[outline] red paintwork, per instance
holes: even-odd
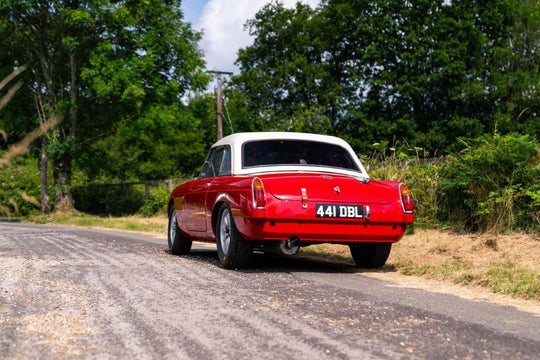
[[[296,235],[302,242],[329,242],[342,243],[365,242],[397,242],[406,231],[406,225],[414,221],[414,214],[404,212],[400,191],[400,183],[388,181],[371,181],[366,184],[351,176],[319,173],[275,173],[238,176],[224,176],[195,180],[177,187],[171,195],[177,212],[178,223],[183,234],[193,240],[215,242],[214,228],[217,215],[214,211],[221,202],[225,202],[230,206],[237,228],[246,241],[284,240]],[[370,206],[370,219],[330,218],[317,218],[315,206],[322,203],[327,204]],[[256,209],[253,204],[252,182],[255,176],[262,180],[266,194],[266,209]],[[302,188],[306,189],[307,201],[307,209],[302,206]],[[339,186],[339,193],[334,189]]]

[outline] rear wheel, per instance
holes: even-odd
[[[392,243],[362,243],[358,244],[349,245],[352,256],[357,266],[363,268],[375,268],[382,267],[385,263],[389,256],[391,249]]]
[[[252,245],[243,239],[237,229],[230,209],[227,204],[222,204],[218,212],[218,216],[216,224],[216,235],[217,249],[219,260],[222,266],[227,269],[236,269],[244,267],[248,264],[252,253]]]
[[[183,255],[188,254],[190,250],[192,245],[192,241],[183,236],[179,228],[176,215],[176,211],[173,206],[169,214],[168,235],[168,241],[169,251],[174,255]]]

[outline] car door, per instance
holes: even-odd
[[[230,172],[230,151],[229,147],[212,148],[209,154],[198,177],[198,180],[194,181],[191,189],[184,195],[184,209],[188,215],[188,219],[185,223],[187,230],[202,233],[207,232],[209,220],[211,216],[212,209],[208,209],[206,205],[208,203],[213,204],[212,199],[207,199],[212,182],[216,177]]]

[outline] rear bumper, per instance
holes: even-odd
[[[352,222],[329,222],[294,220],[274,220],[251,218],[244,218],[237,226],[242,236],[248,241],[259,240],[263,241],[268,240],[286,240],[294,236],[304,242],[324,242],[345,243],[368,242],[397,242],[402,238],[406,230],[406,223],[392,223]]]

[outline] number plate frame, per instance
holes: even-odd
[[[323,218],[346,219],[364,219],[364,207],[361,205],[355,205],[333,204],[316,204],[315,213],[317,218]]]

